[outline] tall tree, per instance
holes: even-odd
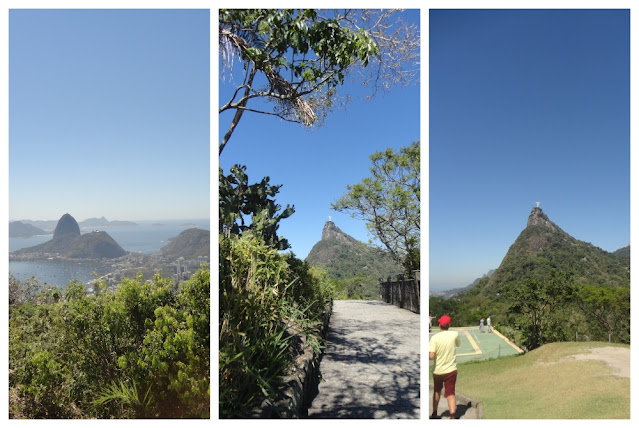
[[[575,300],[577,305],[583,312],[588,320],[589,333],[604,340],[608,339],[608,335],[616,341],[625,343],[629,343],[630,339],[630,287],[600,286],[582,284],[577,287],[576,294],[578,298]]]
[[[245,111],[274,115],[284,120],[310,126],[320,124],[330,111],[345,102],[338,95],[337,89],[349,74],[362,79],[362,83],[371,86],[371,94],[386,90],[397,84],[412,84],[418,75],[419,33],[416,25],[404,24],[397,10],[318,11],[311,9],[264,9],[238,10],[221,9],[219,17],[219,37],[222,72],[229,71],[232,77],[234,60],[239,58],[243,66],[243,77],[230,98],[219,109],[220,114],[227,111],[235,112],[228,129],[220,143],[219,150],[221,154]],[[369,74],[364,74],[363,69],[370,65]],[[267,102],[259,104],[258,99]]]
[[[507,296],[511,302],[510,312],[519,316],[524,340],[529,351],[546,343],[567,339],[564,329],[565,325],[565,316],[561,311],[574,297],[575,287],[573,281],[573,274],[565,271],[553,270],[543,279],[532,278],[511,286],[507,291]]]
[[[396,262],[404,267],[405,272],[409,274],[418,269],[420,264],[420,142],[415,142],[407,147],[402,147],[396,152],[391,148],[381,152],[377,152],[370,156],[373,165],[370,170],[372,175],[363,179],[361,183],[347,186],[347,193],[331,206],[337,212],[349,212],[351,216],[365,220],[369,231],[382,243]]]

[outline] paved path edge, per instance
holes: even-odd
[[[484,410],[482,402],[467,396],[456,391],[455,394],[457,406],[463,406],[474,410],[471,412],[467,412],[460,417],[463,419],[483,419],[484,415]],[[429,397],[428,395],[429,417],[431,412],[433,391],[433,387],[432,383],[429,383]],[[439,410],[445,409],[445,411],[448,411],[448,407],[445,399],[442,395],[439,406]],[[437,413],[441,415],[441,411]]]

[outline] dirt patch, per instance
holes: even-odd
[[[603,361],[611,367],[614,375],[629,378],[630,376],[630,352],[629,348],[611,347],[602,347],[598,348],[592,348],[588,354],[579,354],[569,357],[580,360],[590,360],[594,359]]]

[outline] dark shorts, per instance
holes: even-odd
[[[455,386],[457,375],[457,370],[449,373],[441,374],[433,374],[434,386],[434,392],[441,392],[442,387],[446,387],[445,388],[444,398],[455,394]]]

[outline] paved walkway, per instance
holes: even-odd
[[[335,301],[325,351],[320,366],[322,378],[319,385],[317,394],[308,410],[308,418],[420,418],[420,315],[380,301]]]

